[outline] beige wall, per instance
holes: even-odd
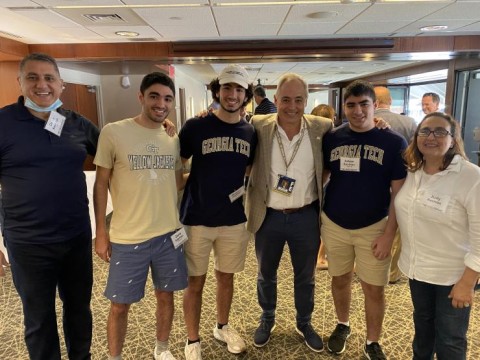
[[[141,107],[138,98],[138,94],[141,81],[145,74],[137,75],[133,74],[129,75],[131,86],[127,89],[121,88],[121,74],[117,75],[101,75],[101,98],[103,119],[105,124],[138,115],[141,111]]]
[[[102,116],[104,120],[104,124],[135,116],[139,114],[141,109],[138,99],[138,94],[141,82],[145,74],[129,74],[131,86],[127,89],[122,88],[120,84],[121,75],[101,75],[101,88]],[[174,79],[176,90],[176,102],[175,111],[170,112],[169,119],[175,123],[180,119],[179,97],[179,88],[185,88],[187,109],[186,110],[187,118],[206,108],[205,91],[205,84],[188,75],[180,70],[176,70]],[[158,69],[153,70],[158,71]]]
[[[180,67],[175,67],[175,83],[177,95],[176,111],[178,121],[180,121],[180,107],[179,109],[180,102],[178,98],[179,94],[179,88],[185,88],[186,113],[187,119],[196,115],[201,111],[206,109],[208,105],[207,100],[206,85],[187,72],[181,70],[189,65],[183,65]]]

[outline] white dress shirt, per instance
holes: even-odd
[[[285,175],[296,180],[294,188],[290,195],[285,195],[272,190],[267,200],[267,206],[279,210],[293,208],[299,208],[309,204],[318,199],[315,179],[314,156],[307,127],[305,125],[305,121],[302,119],[301,129],[304,129],[304,134],[297,152],[287,171],[276,134],[273,138],[271,165],[270,175],[271,181],[271,188],[274,189],[278,181],[278,175]],[[294,151],[296,145],[302,136],[302,130],[297,134],[290,141],[284,130],[277,124],[277,130],[283,145],[287,162],[288,163]]]

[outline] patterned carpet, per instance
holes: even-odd
[[[279,300],[277,312],[277,326],[268,345],[261,349],[254,348],[251,340],[261,312],[256,300],[256,263],[252,242],[249,247],[246,270],[236,277],[236,290],[232,307],[230,324],[237,329],[246,341],[248,347],[246,353],[234,356],[226,351],[226,347],[213,338],[212,330],[215,324],[215,285],[213,273],[209,273],[204,295],[201,330],[203,359],[272,360],[286,359],[291,360],[326,359],[362,359],[362,345],[365,340],[365,329],[363,311],[363,297],[359,282],[355,281],[353,289],[351,318],[352,334],[348,341],[347,350],[341,356],[334,356],[325,351],[320,354],[314,353],[307,348],[295,331],[295,314],[293,304],[293,290],[291,268],[287,251],[282,260],[279,276]],[[412,308],[406,279],[402,279],[399,283],[386,287],[387,304],[383,335],[381,343],[389,360],[405,360],[411,358],[411,342],[413,325],[411,320]],[[7,268],[7,276],[0,280],[0,360],[19,360],[28,359],[23,339],[23,324],[20,301],[13,287],[10,272]],[[150,284],[145,298],[139,303],[132,306],[129,319],[129,327],[122,359],[153,359],[152,355],[155,338],[155,309],[153,292]],[[108,266],[95,256],[94,266],[95,280],[92,303],[94,318],[94,336],[92,348],[92,356],[94,360],[107,358],[106,333],[106,320],[109,304],[103,295]],[[327,271],[317,271],[316,306],[313,318],[313,325],[326,341],[336,322],[330,290],[330,280]],[[170,342],[171,352],[179,359],[184,359],[183,351],[186,337],[181,308],[182,294],[178,293],[176,297],[176,312]],[[480,306],[474,306],[472,310],[469,338],[469,350],[468,359],[480,359]]]

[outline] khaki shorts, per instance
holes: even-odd
[[[359,278],[366,283],[378,286],[385,286],[388,282],[388,278],[391,256],[383,260],[378,260],[373,254],[371,246],[372,242],[378,237],[383,234],[386,225],[387,217],[374,224],[360,229],[350,230],[339,226],[329,219],[323,211],[321,217],[322,224],[321,229],[321,237],[324,242],[326,250],[329,265],[328,269],[330,276],[340,276],[352,271],[355,264],[355,271]]]
[[[210,253],[213,248],[215,263],[215,269],[221,272],[228,273],[237,273],[244,269],[247,247],[250,237],[250,233],[246,230],[245,223],[231,226],[208,227],[204,226],[185,226],[189,240],[185,244],[185,252],[189,276],[200,276],[206,274],[208,269]]]

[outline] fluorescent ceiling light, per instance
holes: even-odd
[[[341,0],[314,0],[310,1],[306,0],[300,0],[296,1],[294,0],[292,1],[279,1],[257,2],[237,2],[239,3],[233,2],[229,3],[215,2],[212,4],[215,6],[223,6],[227,7],[240,6],[262,6],[285,5],[311,5],[316,4],[337,3],[341,3]],[[369,0],[358,0],[357,2],[369,2]]]
[[[135,37],[139,36],[139,34],[138,32],[130,31],[116,31],[115,34],[119,36],[126,37]]]
[[[212,2],[212,5],[207,4],[189,3],[152,4],[128,4],[106,5],[58,5],[47,7],[54,9],[100,9],[123,8],[165,8],[188,7],[207,7],[211,6],[226,7],[264,6],[281,5],[306,5],[342,3],[364,3],[387,2],[437,2],[442,2],[449,3],[453,1],[449,0],[298,0],[274,1],[258,2],[254,1],[246,2],[229,2],[225,3],[220,0]]]
[[[419,29],[422,31],[429,31],[427,32],[436,31],[444,30],[448,29],[448,26],[446,25],[429,25],[431,26],[426,26]]]
[[[48,7],[48,8],[59,9],[100,9],[123,8],[162,8],[185,7],[199,7],[208,6],[208,4],[177,4],[173,3],[171,4],[151,4],[147,5],[143,4],[127,5],[128,4],[106,5],[60,5]]]

